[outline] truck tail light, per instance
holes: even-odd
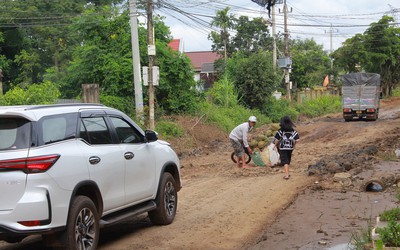
[[[41,173],[46,171],[53,166],[55,162],[59,159],[60,155],[56,154],[52,155],[48,155],[32,157],[15,159],[8,160],[4,160],[0,161],[0,169],[21,170],[28,174],[31,173]]]
[[[344,107],[343,112],[347,112],[345,113],[351,112],[351,109],[347,108],[345,108]]]
[[[375,111],[375,109],[373,108],[369,108],[371,109],[367,109],[367,113],[368,112],[374,113]]]

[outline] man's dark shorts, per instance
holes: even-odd
[[[234,139],[230,139],[231,144],[234,150],[235,156],[239,157],[239,158],[243,157],[244,153],[244,149],[242,143],[238,141],[232,140]]]
[[[290,165],[291,161],[292,152],[294,151],[291,150],[279,150],[280,158],[281,162],[280,163],[282,166],[286,164]]]

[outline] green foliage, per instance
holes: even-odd
[[[313,39],[307,39],[305,40],[296,40],[292,41],[291,49],[293,57],[293,66],[291,76],[291,80],[297,83],[298,88],[312,87],[317,85],[322,86],[322,83],[325,76],[330,73],[330,58],[324,50],[322,45],[318,45]]]
[[[393,96],[395,96],[399,97],[400,95],[400,86],[399,86],[393,90]]]
[[[22,105],[45,104],[51,104],[56,102],[60,95],[60,93],[58,89],[53,83],[49,82],[45,82],[40,84],[30,84],[26,90],[18,86],[15,87],[8,91],[3,97],[3,105]]]
[[[327,95],[316,98],[318,99],[308,100],[304,101],[302,104],[296,106],[296,110],[300,113],[310,118],[321,116],[326,114],[339,112],[341,109],[342,105],[340,96],[336,96]]]
[[[212,48],[213,51],[223,55],[226,60],[232,51],[230,44],[231,39],[230,38],[230,33],[229,31],[233,29],[236,19],[233,14],[228,14],[230,7],[227,7],[224,9],[216,12],[216,16],[212,19],[211,25],[215,27],[220,28],[220,32],[212,31],[208,37],[208,39],[213,41]]]
[[[209,102],[203,102],[200,112],[201,115],[205,114],[208,122],[216,124],[219,127],[224,131],[228,133],[236,126],[244,122],[248,121],[249,116],[253,115],[257,117],[257,126],[261,126],[265,124],[271,123],[271,121],[267,116],[263,115],[260,111],[248,109],[240,105],[233,107],[226,108],[226,107],[219,106]]]
[[[380,214],[380,217],[381,221],[391,221],[391,220],[395,221],[399,221],[400,219],[400,208],[392,208],[394,209],[386,210]]]
[[[131,98],[126,97],[122,97],[107,95],[102,95],[101,93],[100,98],[100,103],[106,106],[114,108],[122,111],[128,115],[128,116],[133,117],[135,116],[135,107],[134,103]]]
[[[379,233],[380,238],[386,246],[393,247],[400,247],[400,223],[392,220],[388,222],[388,224],[383,228],[377,228],[377,232]]]
[[[278,76],[273,69],[272,64],[272,55],[268,52],[263,52],[255,53],[249,56],[247,56],[239,52],[228,61],[227,72],[230,78],[234,80],[236,88],[242,96],[241,103],[252,109],[262,109],[267,103],[269,98],[276,89],[279,82]]]
[[[239,97],[234,85],[233,81],[229,80],[226,74],[222,78],[213,84],[212,88],[207,91],[208,96],[209,96],[212,103],[228,108],[229,107],[236,107],[238,104]]]
[[[157,60],[160,69],[164,69],[160,73],[160,81],[159,86],[156,87],[156,95],[157,103],[163,110],[169,114],[172,113],[176,114],[189,113],[193,113],[198,110],[202,96],[195,88],[196,84],[194,77],[194,73],[191,67],[191,63],[189,58],[172,51],[166,46],[159,46],[157,53],[159,56]]]
[[[251,20],[246,16],[240,16],[236,21],[234,27],[236,34],[232,40],[232,46],[233,50],[238,51],[243,51],[250,54],[264,50],[272,50],[273,40],[268,31],[268,27],[265,23],[264,19],[260,17]]]
[[[184,135],[184,129],[177,124],[173,122],[169,121],[161,121],[157,122],[155,130],[160,134],[160,137],[166,140],[168,140],[172,138],[181,137]]]
[[[400,29],[393,25],[392,24],[394,20],[393,17],[384,16],[376,23],[371,23],[369,28],[362,34],[358,34],[344,42],[344,45],[332,54],[335,59],[335,65],[341,67],[348,72],[354,72],[362,70],[373,73],[379,73],[381,76],[381,84],[382,90],[385,95],[392,95],[391,90],[397,86],[399,86],[400,74]]]
[[[293,121],[297,120],[298,117],[300,113],[296,109],[288,100],[284,99],[277,100],[273,97],[271,97],[268,102],[263,108],[262,110],[263,114],[267,115],[272,121],[273,122],[279,122],[282,116],[289,116]]]

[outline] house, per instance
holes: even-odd
[[[221,59],[221,56],[215,52],[209,51],[199,51],[195,52],[184,52],[190,59],[194,68],[195,74],[195,80],[200,81],[204,83],[203,88],[207,89],[211,87],[215,81],[217,77],[214,62],[219,59]]]
[[[217,78],[215,69],[214,64],[215,61],[222,58],[221,55],[211,51],[203,51],[187,52],[183,52],[184,46],[183,48],[183,43],[182,39],[174,39],[169,43],[169,47],[174,50],[179,52],[184,53],[189,57],[194,68],[195,74],[194,78],[196,82],[203,82],[202,90],[207,89],[211,87]]]
[[[184,44],[182,39],[173,39],[168,45],[172,50],[177,51],[181,53],[183,53],[184,49]]]

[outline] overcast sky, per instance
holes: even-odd
[[[325,50],[329,51],[332,45],[333,50],[341,46],[342,42],[358,33],[363,33],[372,22],[377,22],[384,14],[393,15],[397,18],[396,23],[400,23],[400,0],[321,0],[317,1],[301,0],[287,0],[287,5],[290,12],[288,14],[288,28],[291,38],[313,38],[318,44],[322,44]],[[183,39],[185,52],[192,51],[207,51],[211,50],[211,42],[207,38],[208,34],[213,30],[210,26],[211,17],[215,15],[216,11],[221,10],[229,6],[231,10],[230,13],[237,17],[244,15],[251,17],[262,17],[268,20],[268,15],[266,10],[250,0],[163,0],[162,2],[168,5],[168,8],[156,8],[155,13],[166,17],[165,22],[170,28],[173,37]],[[282,15],[283,3],[276,5],[276,13],[277,33],[283,33],[283,13]],[[330,37],[332,34],[332,44]]]

